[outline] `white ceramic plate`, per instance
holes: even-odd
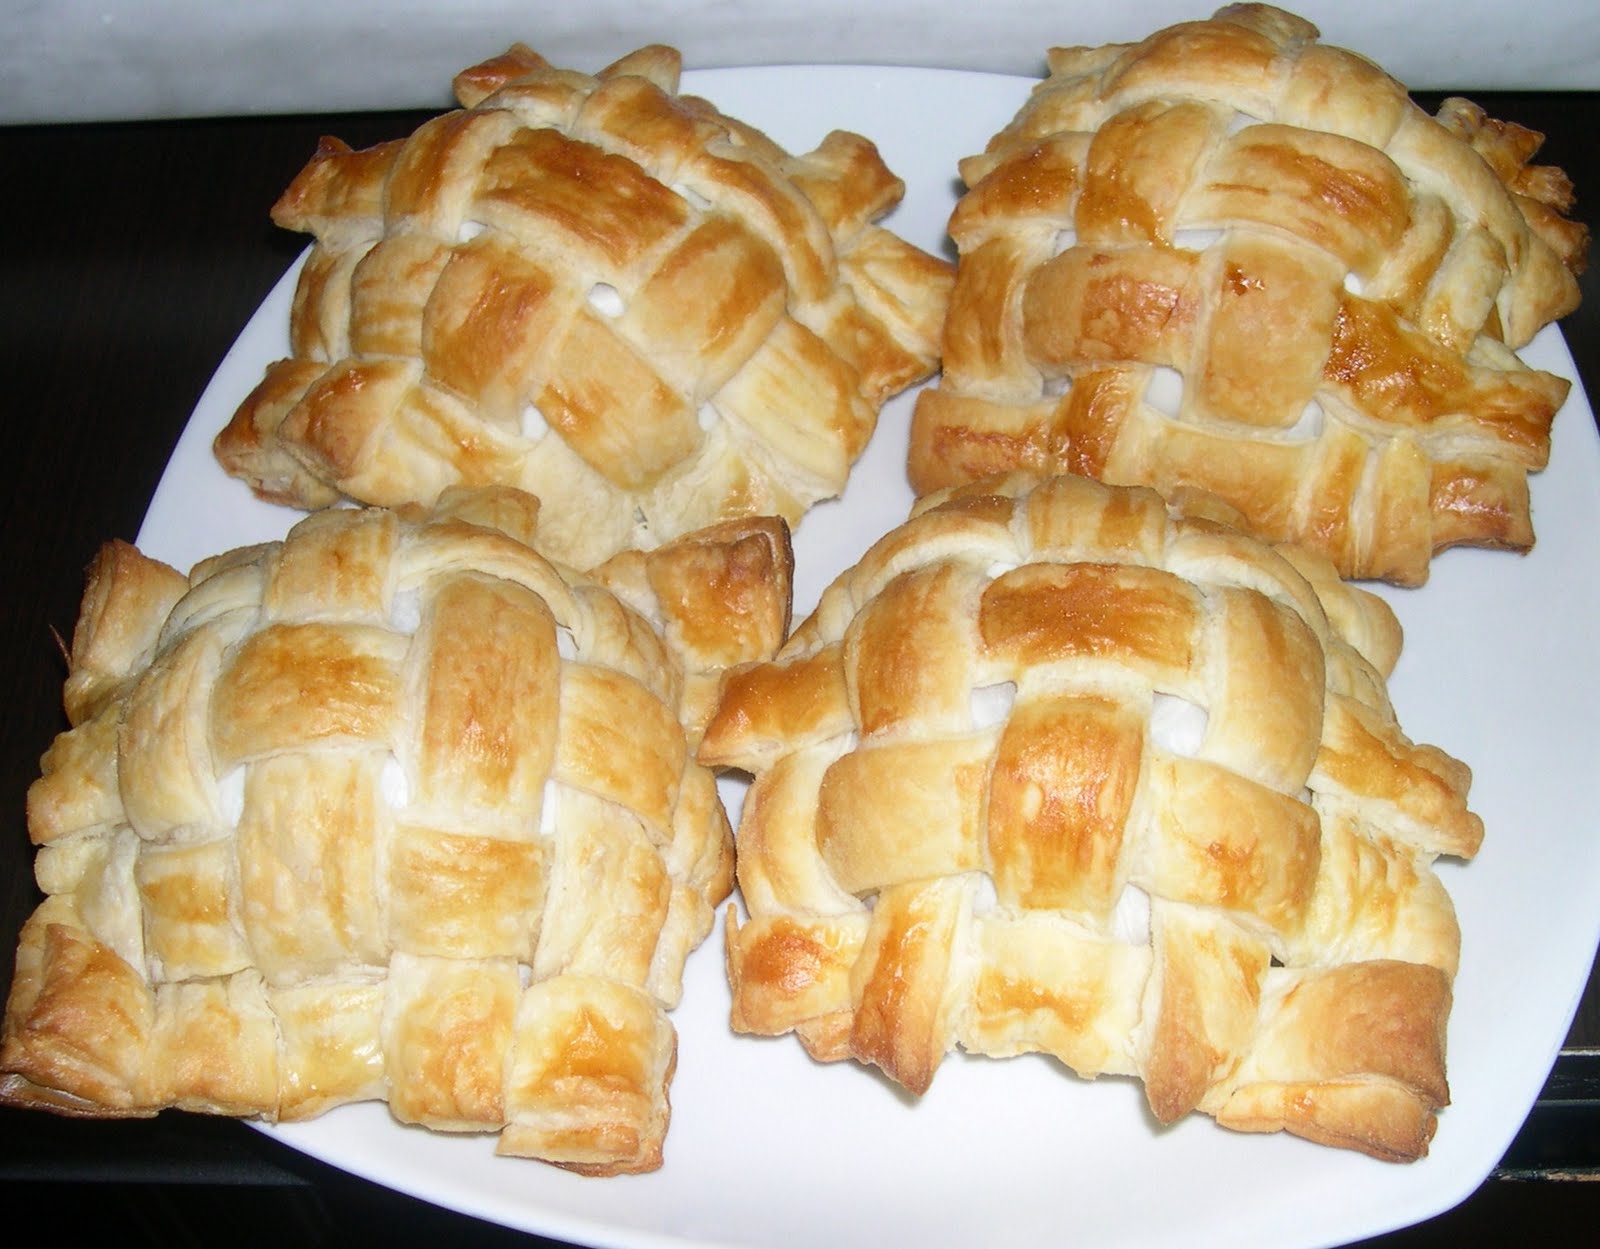
[[[917,1105],[862,1067],[813,1065],[793,1039],[738,1039],[729,1030],[718,933],[691,959],[679,1010],[680,1057],[664,1168],[649,1176],[596,1180],[492,1154],[492,1142],[400,1127],[379,1104],[345,1107],[309,1123],[270,1130],[294,1148],[398,1190],[493,1222],[593,1246],[746,1246],[756,1249],[1090,1245],[1288,1249],[1349,1241],[1415,1222],[1459,1203],[1490,1173],[1526,1116],[1566,1033],[1600,936],[1600,838],[1590,786],[1600,762],[1600,666],[1592,650],[1600,621],[1600,445],[1591,411],[1577,387],[1556,425],[1552,465],[1532,485],[1539,544],[1529,556],[1457,550],[1441,558],[1424,590],[1391,592],[1408,640],[1391,688],[1403,728],[1474,765],[1473,805],[1488,825],[1483,851],[1472,865],[1441,865],[1463,926],[1463,955],[1449,1037],[1452,1096],[1428,1159],[1403,1167],[1290,1139],[1232,1134],[1197,1115],[1166,1131],[1154,1127],[1132,1080],[1080,1081],[1042,1057],[996,1061],[952,1056]],[[909,190],[891,225],[923,247],[942,248],[958,157],[978,151],[1024,100],[1028,80],[951,71],[835,67],[713,71],[686,75],[686,88],[763,127],[791,150],[808,150],[833,126],[871,135]],[[247,326],[206,391],[156,493],[139,540],[145,551],[181,566],[227,547],[281,536],[298,515],[258,503],[214,465],[209,443],[269,360],[286,353],[290,272]],[[892,403],[843,500],[813,511],[797,531],[797,619],[874,538],[903,519],[911,498],[902,473],[910,397]],[[1548,328],[1525,354],[1531,364],[1576,377],[1559,332]]]

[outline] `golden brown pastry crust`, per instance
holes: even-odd
[[[500,1132],[499,1150],[599,1175],[659,1166],[677,1038],[664,1012],[679,1000],[683,964],[732,886],[732,840],[712,777],[693,755],[720,669],[773,654],[786,631],[791,554],[782,520],[733,521],[584,577],[532,550],[537,504],[511,489],[448,490],[435,510],[328,509],[305,518],[284,540],[207,559],[186,578],[124,544],[109,544],[91,569],[67,681],[70,728],[52,745],[28,799],[42,904],[24,929],[0,1047],[0,1101],[86,1115],[148,1115],[169,1106],[273,1120],[306,1119],[347,1101],[383,1099],[399,1119],[441,1130]]]
[[[1152,490],[1019,474],[936,493],[832,585],[774,660],[733,670],[699,751],[702,761],[753,773],[738,832],[738,881],[748,918],[729,913],[725,947],[736,1031],[797,1034],[814,1057],[868,1061],[919,1093],[952,1047],[998,1056],[1043,1050],[1082,1074],[1137,1074],[1163,1123],[1197,1109],[1241,1130],[1286,1130],[1394,1160],[1423,1154],[1447,1095],[1443,1043],[1460,939],[1451,902],[1430,865],[1439,854],[1473,856],[1483,827],[1465,805],[1470,775],[1462,763],[1402,735],[1384,685],[1401,643],[1396,619],[1380,598],[1342,582],[1322,556],[1266,545],[1204,514],[1167,503]]]
[[[313,509],[342,496],[388,506],[431,501],[450,483],[517,485],[545,501],[544,549],[584,569],[623,549],[652,546],[727,518],[771,514],[795,523],[815,501],[837,494],[872,432],[883,400],[933,372],[952,268],[875,225],[904,192],[867,139],[834,131],[812,153],[793,157],[759,132],[678,91],[680,58],[670,47],[644,47],[594,76],[556,69],[522,45],[457,77],[459,109],[426,123],[408,138],[357,152],[329,138],[273,208],[278,224],[316,236],[293,301],[290,359],[274,363],[214,444],[221,465],[270,500]]]
[[[1320,44],[1311,24],[1265,5],[1235,5],[1129,45],[1052,50],[1049,76],[984,152],[961,163],[967,189],[949,223],[961,257],[944,335],[941,385],[918,396],[908,470],[919,494],[1009,469],[1076,472],[1116,483],[1213,490],[1265,538],[1313,546],[1348,576],[1421,583],[1436,551],[1459,543],[1524,549],[1533,541],[1525,477],[1547,463],[1551,420],[1568,392],[1568,381],[1524,366],[1514,354],[1540,327],[1574,309],[1588,244],[1586,228],[1564,217],[1572,189],[1560,170],[1529,165],[1541,137],[1453,99],[1432,119],[1409,100],[1402,86],[1360,56]]]

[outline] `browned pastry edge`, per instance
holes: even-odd
[[[1082,1075],[1139,1075],[1158,1122],[1199,1111],[1242,1131],[1285,1131],[1394,1162],[1423,1156],[1448,1098],[1443,1046],[1460,940],[1453,905],[1430,865],[1439,854],[1473,857],[1484,825],[1466,806],[1471,772],[1441,751],[1403,736],[1384,687],[1401,645],[1395,613],[1376,595],[1340,580],[1326,557],[1291,546],[1270,547],[1228,525],[1230,510],[1198,492],[1173,503],[1148,489],[1014,473],[935,493],[832,584],[775,659],[730,670],[699,758],[753,774],[738,832],[738,879],[745,915],[728,911],[723,942],[736,1033],[793,1034],[815,1059],[870,1062],[913,1093],[923,1092],[952,1048],[999,1057],[1040,1050]],[[1199,745],[1171,745],[1153,726],[1152,696],[1192,702],[1206,715]],[[1149,898],[1149,938],[1115,935],[1127,885]],[[982,696],[1013,690],[997,724],[978,712]]]
[[[522,44],[456,78],[462,108],[429,121],[408,137],[359,151],[327,138],[272,208],[277,224],[315,236],[290,311],[290,358],[273,362],[212,443],[218,463],[268,501],[311,509],[345,498],[378,505],[429,504],[449,484],[505,482],[541,495],[549,507],[545,547],[576,568],[734,516],[773,514],[794,525],[813,503],[838,493],[873,431],[884,400],[932,374],[953,267],[877,225],[905,191],[868,138],[834,130],[806,155],[792,156],[759,131],[678,90],[680,55],[662,44],[640,49],[592,76],[556,69]]]
[[[203,559],[187,577],[122,542],[107,543],[87,571],[65,692],[72,728],[53,742],[27,800],[43,902],[24,927],[0,1045],[0,1103],[83,1117],[147,1117],[166,1107],[278,1121],[307,1119],[345,1101],[384,1100],[397,1119],[448,1131],[499,1131],[497,1150],[600,1176],[660,1166],[678,1039],[665,1013],[681,993],[681,965],[733,887],[732,838],[711,774],[691,759],[722,668],[776,652],[788,624],[793,560],[786,524],[772,517],[734,520],[584,575],[561,569],[535,553],[539,501],[509,488],[446,491],[435,510],[333,509],[304,518],[284,539]],[[392,751],[407,758],[407,796],[385,817],[377,758]],[[245,768],[240,815],[215,808],[213,769]],[[527,839],[552,780],[561,787],[561,814],[548,839]],[[531,947],[520,900],[530,888],[543,894],[538,948]],[[556,613],[573,634],[574,659],[557,659]],[[374,837],[386,837],[381,908]],[[411,627],[402,595],[420,594]],[[539,690],[560,664],[560,688]],[[404,698],[416,716],[392,718]]]
[[[1513,352],[1577,304],[1588,230],[1568,217],[1573,189],[1561,170],[1531,164],[1541,136],[1452,98],[1429,118],[1384,71],[1358,55],[1319,43],[1315,26],[1272,6],[1244,4],[1156,32],[1140,43],[1051,50],[1050,73],[982,153],[960,163],[967,188],[949,223],[961,256],[944,332],[941,383],[918,394],[907,465],[918,494],[1008,470],[1080,473],[1164,492],[1201,488],[1224,497],[1262,538],[1316,547],[1346,576],[1420,585],[1436,553],[1461,544],[1524,552],[1534,541],[1526,478],[1546,465],[1551,423],[1570,390],[1569,380],[1524,366]],[[1182,395],[1157,385],[1176,372]]]

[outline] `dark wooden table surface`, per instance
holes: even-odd
[[[271,226],[266,209],[326,132],[360,145],[409,132],[421,115],[390,114],[0,129],[0,356],[4,361],[4,432],[14,473],[4,499],[0,661],[0,984],[9,985],[17,932],[37,901],[24,825],[24,795],[42,752],[62,725],[59,638],[71,635],[86,563],[104,539],[133,539],[168,456],[214,367],[303,243]],[[177,1114],[131,1123],[81,1123],[15,1111],[0,1113],[0,1185],[12,1211],[47,1210],[55,1232],[114,1232],[125,1245],[357,1243],[382,1236],[396,1245],[448,1238],[458,1247],[538,1241],[445,1213],[310,1162],[237,1123]],[[1594,1244],[1600,1215],[1600,1169],[1600,992],[1593,977],[1546,1092],[1496,1175],[1455,1211],[1373,1243],[1407,1247],[1480,1240]],[[1569,170],[1579,190],[1578,216],[1600,228],[1600,94],[1479,95],[1492,114],[1525,122],[1549,135],[1543,158]],[[1600,396],[1600,261],[1598,257],[1580,310],[1563,324],[1588,394]]]

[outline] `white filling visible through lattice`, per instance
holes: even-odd
[[[396,757],[390,755],[386,760],[380,774],[379,785],[380,796],[391,811],[401,810],[409,806],[409,782],[404,768]]]
[[[1007,721],[1015,699],[1016,685],[1012,682],[1004,682],[972,689],[969,696],[970,713],[975,730],[990,728]]]
[[[1150,898],[1144,891],[1129,884],[1123,889],[1111,918],[1111,935],[1113,939],[1132,945],[1148,945],[1151,939],[1150,918]]]
[[[520,419],[520,432],[523,437],[535,441],[541,440],[548,433],[550,428],[542,413],[534,404],[528,404],[523,409]]]
[[[1177,229],[1173,234],[1172,244],[1178,248],[1197,252],[1206,250],[1222,238],[1223,230],[1216,228],[1191,227]]]
[[[237,765],[217,780],[216,789],[217,799],[222,818],[228,825],[236,828],[242,818],[244,803],[245,768]]]
[[[396,593],[392,598],[389,610],[389,625],[395,632],[409,636],[414,634],[420,623],[420,592],[414,588]]]
[[[1209,717],[1204,708],[1183,698],[1158,692],[1154,694],[1149,724],[1151,741],[1159,748],[1171,754],[1183,757],[1192,757],[1198,753],[1204,738]]]
[[[544,784],[541,801],[540,819],[538,829],[539,835],[546,837],[552,836],[556,833],[560,807],[560,788],[553,780],[547,779]]]
[[[675,184],[670,188],[694,207],[702,211],[713,207],[713,202],[694,188],[683,184]]]
[[[1225,133],[1230,137],[1249,127],[1262,123],[1263,119],[1252,114],[1244,112],[1235,112],[1230,120]]]
[[[613,286],[607,283],[597,283],[588,291],[587,301],[596,311],[609,318],[620,317],[625,310],[625,303],[619,291]]]
[[[1184,390],[1184,376],[1177,370],[1167,366],[1155,366],[1150,369],[1143,396],[1144,402],[1169,417],[1177,417],[1181,409]]]
[[[1284,432],[1287,437],[1298,440],[1313,441],[1320,437],[1323,429],[1325,416],[1324,411],[1319,402],[1314,399],[1308,402],[1294,425]]]

